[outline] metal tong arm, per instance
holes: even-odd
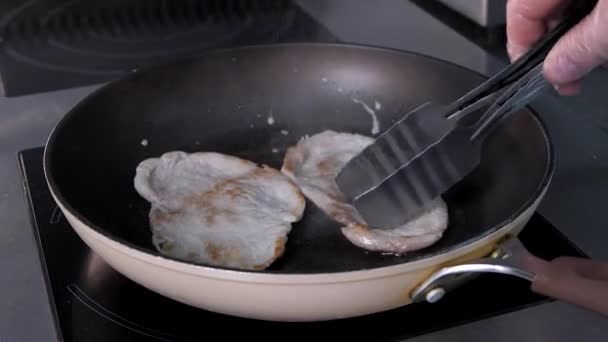
[[[591,12],[597,3],[597,0],[579,0],[573,2],[570,10],[566,11],[568,15],[562,22],[540,40],[525,54],[500,72],[465,95],[448,107],[447,112],[448,116],[457,116],[459,119],[478,110],[489,103],[497,97],[499,97],[502,90],[511,85],[541,65],[549,52],[561,37]],[[486,119],[489,114],[487,111],[480,120]]]
[[[473,127],[475,132],[471,135],[471,141],[482,139],[489,135],[506,117],[522,108],[531,102],[546,89],[550,87],[543,74],[543,65],[539,64],[516,82],[499,96],[496,100],[485,112]]]

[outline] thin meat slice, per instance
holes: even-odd
[[[216,153],[187,153],[177,151],[167,153],[158,158],[145,159],[137,166],[134,184],[136,191],[151,204],[149,219],[153,245],[161,254],[188,261],[216,266],[256,270],[265,269],[283,254],[292,223],[301,220],[305,206],[304,197],[294,182],[278,170],[232,156]]]
[[[301,139],[296,145],[288,148],[281,171],[290,177],[300,188],[304,195],[334,220],[343,225],[341,229],[344,236],[353,244],[367,250],[399,254],[421,249],[430,246],[441,238],[448,225],[448,213],[446,203],[440,198],[436,200],[429,210],[403,225],[390,229],[376,229],[368,227],[352,205],[346,202],[334,179],[347,162],[368,146],[374,142],[373,138],[358,134],[342,133],[329,130],[312,136]]]

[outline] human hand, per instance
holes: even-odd
[[[608,61],[608,0],[599,0],[595,8],[588,16],[584,18],[558,41],[545,59],[544,68],[545,77],[556,89],[561,95],[574,95],[579,93],[582,79],[591,71],[598,66]],[[572,1],[586,1],[584,0],[507,0],[507,49],[511,60],[515,60],[522,55],[551,28],[555,27],[565,10]]]
[[[591,260],[582,258],[570,257],[560,257],[549,262],[536,260],[536,277],[532,283],[532,290],[538,293],[567,302],[571,303],[586,309],[608,316],[608,262]]]

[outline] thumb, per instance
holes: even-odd
[[[606,15],[606,10],[600,7],[606,7],[607,1],[600,1],[594,10],[561,38],[550,52],[545,60],[544,67],[545,76],[549,82],[555,85],[566,85],[574,83],[582,78],[596,67],[603,63],[608,55],[608,23],[601,17]]]

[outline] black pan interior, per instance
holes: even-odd
[[[329,44],[291,44],[253,47],[218,51],[196,58],[135,73],[102,89],[83,101],[67,114],[49,139],[45,159],[49,184],[73,213],[99,231],[123,243],[155,254],[148,226],[148,204],[133,189],[134,170],[140,161],[173,150],[223,152],[280,168],[284,150],[306,134],[311,135],[327,129],[370,134],[372,118],[355,99],[371,104],[378,100],[383,106],[377,113],[382,129],[425,101],[449,103],[484,80],[480,75],[452,64],[415,54],[369,47]],[[442,253],[491,233],[526,208],[546,184],[552,165],[550,144],[540,121],[530,111],[521,111],[508,120],[486,143],[479,168],[444,196],[449,206],[450,224],[443,238],[431,247],[401,256],[367,252],[350,244],[340,233],[339,226],[308,201],[304,220],[293,226],[284,256],[265,272],[287,273],[333,272],[366,269],[398,264]],[[268,125],[267,119],[271,112],[275,120],[274,125]],[[145,138],[147,146],[140,144]]]

